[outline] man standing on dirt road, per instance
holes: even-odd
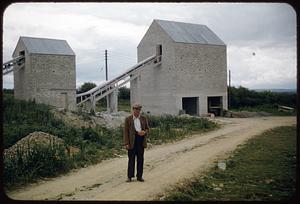
[[[140,116],[140,112],[142,107],[140,104],[134,104],[132,107],[133,113],[125,119],[124,134],[123,133],[124,141],[124,145],[128,152],[128,157],[127,182],[131,182],[134,176],[135,164],[135,157],[137,157],[137,180],[141,182],[145,182],[142,176],[143,174],[144,152],[144,150],[147,146],[147,139],[149,132],[149,128],[147,118],[141,115]]]

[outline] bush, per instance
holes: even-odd
[[[124,87],[119,88],[119,92],[118,95],[119,99],[131,100],[130,99],[130,89],[124,86]]]
[[[76,91],[77,94],[83,93],[88,91],[93,88],[96,87],[96,84],[91,82],[85,82],[84,84],[79,87]]]
[[[36,104],[35,101],[26,101],[14,99],[13,97],[5,96],[3,101],[4,109],[3,119],[4,132],[3,130],[4,136],[4,147],[8,148],[14,144],[20,139],[25,136],[34,131],[41,131],[48,132],[52,135],[52,130],[55,131],[61,127],[62,121],[56,120],[53,115],[50,111],[50,106],[42,104]]]
[[[230,108],[235,108],[235,109],[243,107],[249,107],[266,106],[264,105],[271,106],[275,106],[277,109],[277,105],[281,105],[288,106],[295,108],[296,108],[296,93],[279,93],[267,91],[262,92],[258,92],[250,90],[244,87],[241,86],[237,88],[233,87],[232,86],[229,90],[230,96]]]

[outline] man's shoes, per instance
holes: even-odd
[[[126,182],[131,182],[133,180],[131,178],[127,178]]]
[[[144,179],[141,177],[139,177],[138,176],[137,181],[144,182]]]

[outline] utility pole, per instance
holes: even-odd
[[[107,58],[107,50],[105,50],[105,64],[106,78],[106,83],[108,80],[108,73]],[[110,106],[109,108],[110,103],[109,99],[109,95],[106,96],[107,110],[108,114],[110,111]]]
[[[105,63],[106,77],[106,81],[108,81],[108,72],[107,59],[107,50],[105,50]]]
[[[231,95],[231,72],[229,69],[229,80],[228,95],[228,108],[229,110],[231,103],[230,105]]]

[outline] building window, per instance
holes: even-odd
[[[223,109],[222,96],[215,96],[211,97],[207,97],[207,105],[208,103],[207,108],[208,108],[207,112],[209,113],[213,113],[216,116],[221,116],[222,114]]]
[[[19,56],[25,56],[25,50],[23,50],[19,52]]]
[[[20,66],[25,62],[25,58],[21,58],[23,59],[19,59],[17,62],[17,65]],[[23,51],[19,51],[19,57],[22,56],[26,57],[25,56],[25,50],[21,50]]]
[[[160,44],[161,45],[156,45],[156,54],[157,58],[156,62],[160,62],[161,61],[162,51],[162,45]]]
[[[159,55],[162,55],[162,45],[158,45],[158,51]]]

